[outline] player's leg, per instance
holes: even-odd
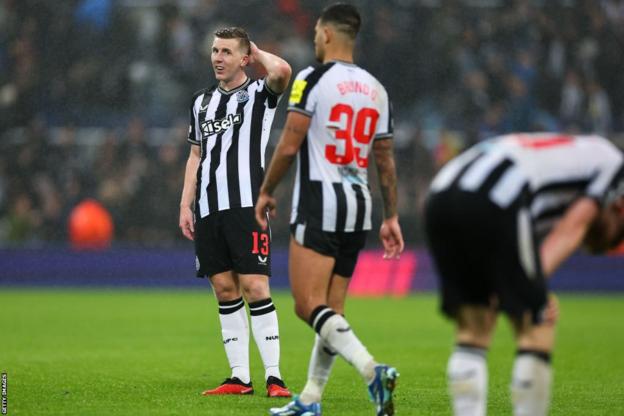
[[[280,348],[278,316],[270,294],[269,277],[264,275],[240,274],[239,278],[244,296],[248,303],[251,317],[251,324],[253,336],[261,356],[265,370],[265,380],[267,384],[267,394],[271,397],[291,397],[290,393],[283,382],[280,370]]]
[[[313,250],[300,245],[291,238],[289,249],[289,277],[291,290],[295,303],[295,314],[306,323],[315,309],[318,305],[327,305],[327,295],[331,276],[335,261],[333,257],[326,255],[322,255]],[[293,400],[283,407],[270,409],[270,414],[276,416],[307,415],[316,416],[321,414],[321,407],[315,396],[307,396],[304,401],[300,395],[295,395]],[[317,338],[324,342],[318,333]]]
[[[394,415],[394,410],[393,393],[399,374],[395,368],[384,364],[375,364],[373,378],[366,378],[369,396],[375,405],[377,415]],[[354,273],[360,250],[365,247],[368,231],[358,231],[360,232],[338,233],[339,242],[339,249],[334,268],[334,277],[351,277]],[[343,306],[347,295],[346,285],[337,285],[330,288],[330,292],[328,298]]]
[[[355,335],[344,317],[331,308],[328,296],[336,262],[335,257],[339,252],[338,247],[339,243],[333,233],[325,233],[319,230],[306,229],[301,225],[295,225],[289,248],[289,274],[291,290],[295,301],[295,312],[299,318],[309,323],[316,332],[321,341],[355,367],[367,381],[374,380],[376,363],[366,349]],[[270,413],[277,416],[304,415],[320,415],[320,403],[316,402],[307,403],[296,395],[294,400],[282,408],[271,408]],[[345,296],[338,296],[344,300]]]
[[[517,352],[513,368],[511,387],[514,416],[544,416],[548,413],[552,384],[551,354],[553,350],[555,338],[555,326],[553,321],[535,324],[529,312],[521,319],[513,319],[512,323],[516,334]],[[551,304],[550,307],[556,307]]]
[[[541,272],[538,248],[530,221],[529,209],[521,207],[510,221],[512,225],[505,228],[508,232],[502,234],[506,245],[514,249],[498,253],[493,256],[500,261],[501,278],[499,284],[500,309],[506,313],[512,321],[516,335],[517,351],[513,369],[511,386],[513,407],[515,416],[545,416],[549,406],[552,380],[551,355],[554,344],[554,320],[544,321],[544,317],[548,317],[549,307],[557,308],[555,301],[549,305],[546,284]],[[502,277],[503,267],[506,271]]]
[[[265,380],[274,377],[281,379],[279,367],[280,354],[279,331],[278,321],[276,309],[271,299],[268,280],[268,276],[258,275],[246,274],[239,276],[244,296],[249,306],[252,330],[253,335],[264,365],[265,371]]]
[[[449,358],[447,366],[447,384],[455,416],[473,416],[485,415],[487,402],[487,352],[496,320],[496,306],[492,295],[495,291],[492,272],[488,266],[492,244],[491,240],[497,231],[489,225],[495,216],[490,214],[491,209],[486,202],[475,195],[454,189],[429,195],[426,207],[425,222],[429,247],[438,272],[441,307],[444,314],[455,321],[456,331],[455,340],[456,344]]]
[[[453,409],[455,416],[482,416],[486,415],[488,374],[487,367],[487,352],[496,323],[496,308],[476,305],[463,305],[458,308],[455,319],[456,323],[456,345],[447,363],[447,374],[449,393],[451,397]]]
[[[215,389],[205,391],[204,394],[248,394],[253,392],[250,382],[249,371],[249,332],[247,316],[238,281],[236,276],[232,271],[232,264],[229,252],[225,243],[225,238],[220,229],[221,212],[216,212],[204,218],[197,220],[195,240],[197,277],[210,277],[210,281],[219,305],[219,315],[225,352],[232,370],[231,376],[220,386]]]
[[[307,382],[300,396],[302,401],[306,403],[320,402],[322,397],[323,391],[327,382],[337,355],[336,351],[332,350],[330,346],[325,343],[317,333],[315,338],[315,342],[313,347],[309,364]],[[329,307],[337,313],[344,316],[344,309],[347,290],[349,282],[349,278],[334,274],[331,279],[327,296],[327,303]]]
[[[210,280],[219,305],[219,315],[221,326],[223,343],[231,370],[231,376],[221,385],[214,389],[205,391],[204,395],[225,394],[251,394],[253,390],[251,385],[249,365],[249,325],[244,303],[241,293],[238,277],[232,270],[213,275]]]
[[[308,323],[319,335],[323,341],[357,369],[363,377],[369,381],[374,377],[374,368],[376,363],[357,337],[344,317],[338,314],[327,305],[327,294],[335,260],[331,257],[319,253],[298,243],[295,239],[291,238],[289,253],[289,271],[291,288],[295,301],[295,307],[297,315]]]
[[[223,224],[235,271],[237,272],[242,292],[249,306],[252,333],[262,359],[265,370],[265,377],[267,393],[270,397],[290,397],[290,393],[283,382],[279,367],[280,357],[280,349],[278,316],[270,294],[269,281],[271,260],[270,239],[270,230],[266,231],[262,230],[255,220],[253,208],[242,208],[229,211],[224,218]]]

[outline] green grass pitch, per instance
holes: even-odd
[[[261,361],[253,342],[251,349],[252,379],[255,383],[256,395],[240,397],[201,397],[200,391],[218,384],[230,373],[221,343],[216,303],[210,291],[144,290],[18,290],[0,289],[0,369],[8,375],[8,415],[265,415],[269,407],[285,403],[286,399],[267,399],[265,394]],[[445,388],[445,365],[451,346],[452,327],[437,313],[435,296],[426,294],[400,299],[349,299],[347,306],[347,317],[356,332],[377,359],[396,365],[401,374],[396,392],[397,415],[451,415]],[[596,296],[562,295],[558,345],[554,356],[555,382],[551,415],[624,415],[624,296]],[[293,391],[298,392],[304,385],[313,332],[294,317],[291,296],[283,292],[273,294],[280,318],[282,350],[282,373]],[[372,406],[367,400],[364,383],[351,367],[340,360],[335,367],[324,397],[324,415],[374,415]],[[507,322],[501,319],[494,345],[489,355],[490,380],[489,415],[510,415],[508,384],[514,348]]]

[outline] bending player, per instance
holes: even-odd
[[[448,362],[448,382],[455,416],[481,416],[486,414],[487,388],[487,354],[499,310],[511,319],[516,337],[517,351],[511,383],[514,416],[544,416],[548,412],[552,379],[550,360],[554,344],[554,321],[557,315],[556,299],[547,296],[546,280],[566,258],[585,242],[594,250],[605,250],[618,244],[624,236],[624,171],[622,153],[606,139],[596,136],[566,136],[551,134],[511,134],[480,143],[445,165],[432,182],[426,209],[426,228],[430,249],[439,273],[442,311],[456,323],[456,347]]]

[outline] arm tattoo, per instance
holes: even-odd
[[[384,218],[388,218],[397,215],[397,179],[394,159],[391,147],[384,147],[384,148],[376,150],[375,157],[380,185],[380,188],[384,204]]]
[[[304,129],[297,125],[286,124],[284,128],[285,128],[286,132],[292,133],[293,134],[297,136],[303,136],[307,134],[307,128]]]

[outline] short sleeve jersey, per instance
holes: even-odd
[[[292,224],[304,224],[330,232],[351,232],[371,229],[371,215],[372,209],[367,170],[372,141],[392,138],[393,124],[391,107],[386,90],[380,82],[368,72],[353,64],[333,60],[317,68],[309,67],[298,73],[291,89],[288,110],[301,113],[311,118],[307,135],[299,152],[291,218]]]
[[[536,231],[541,235],[548,232],[574,201],[581,197],[589,197],[601,204],[607,203],[617,195],[624,194],[624,159],[622,153],[608,140],[596,135],[577,136],[548,133],[503,135],[477,144],[444,166],[432,182],[431,192],[439,192],[453,185],[463,190],[481,193],[502,208],[512,207],[519,197],[524,194]]]
[[[255,204],[264,175],[264,160],[272,123],[279,99],[279,95],[270,90],[263,79],[257,80],[247,79],[244,84],[230,91],[226,91],[217,86],[201,90],[194,94],[191,105],[188,142],[201,147],[201,161],[197,172],[196,215],[203,218],[213,212],[242,207],[251,207]]]

